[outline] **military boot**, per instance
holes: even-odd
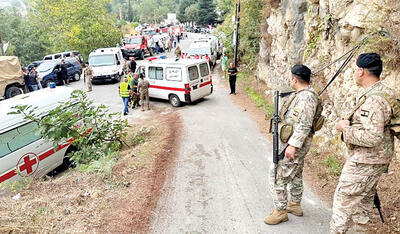
[[[288,221],[288,217],[287,212],[286,210],[280,210],[274,209],[272,213],[264,219],[264,221],[266,224],[273,225],[279,224],[279,223]]]
[[[287,206],[287,212],[297,216],[303,216],[303,211],[301,207],[300,203],[289,202]]]

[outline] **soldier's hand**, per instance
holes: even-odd
[[[286,148],[285,153],[285,157],[289,158],[293,160],[295,160],[295,157],[296,147],[290,145]]]
[[[344,126],[345,127],[350,125],[350,121],[348,120],[340,120],[337,125],[336,127],[338,131],[342,132],[344,130]]]

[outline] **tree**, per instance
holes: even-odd
[[[187,19],[186,14],[186,9],[190,7],[192,5],[196,3],[196,0],[181,0],[179,5],[177,15],[177,19],[181,22],[187,22],[191,21]]]
[[[96,48],[114,46],[119,43],[122,36],[121,30],[117,27],[116,16],[108,14],[106,7],[107,0],[31,0],[31,9],[29,15],[29,19],[39,28],[39,32],[44,40],[48,42],[48,50],[54,52],[73,50],[79,50],[84,56],[88,56],[89,53]]]
[[[198,4],[199,4],[198,13],[198,18],[196,22],[198,24],[204,26],[210,25],[215,23],[217,18],[217,15],[215,10],[215,6],[213,0],[200,0]]]
[[[131,4],[131,0],[128,0],[128,5],[127,18],[126,16],[127,21],[132,22],[133,20],[133,12]]]
[[[185,17],[188,23],[189,22],[195,22],[198,18],[199,17],[198,12],[199,5],[197,4],[194,4],[190,5],[190,6],[186,8],[185,13]]]
[[[6,54],[9,55],[14,55],[19,57],[21,63],[27,65],[32,61],[42,59],[45,53],[45,46],[40,39],[40,35],[37,33],[37,29],[35,25],[25,18],[22,17],[18,11],[15,9],[11,11],[0,10],[0,34],[2,35],[4,43],[9,42],[9,47]]]

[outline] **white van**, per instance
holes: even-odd
[[[210,42],[204,41],[197,41],[199,42],[195,42],[190,45],[188,54],[193,58],[196,54],[204,56],[204,55],[208,54],[210,58],[211,63],[215,66],[217,58],[217,52],[213,48]]]
[[[18,105],[31,105],[37,108],[37,113],[44,116],[47,113],[58,106],[60,102],[66,102],[70,97],[74,89],[67,87],[58,87],[54,89],[47,88],[35,92],[19,95],[13,98],[0,102],[0,184],[4,182],[7,183],[26,177],[38,178],[47,174],[62,164],[65,157],[71,148],[71,140],[61,144],[54,150],[53,142],[46,141],[39,136],[36,131],[37,125],[35,122],[24,120],[23,115],[8,115],[9,112],[14,111],[11,107]]]
[[[52,54],[44,56],[43,60],[50,60],[63,59],[71,57],[74,55],[76,56],[81,64],[82,66],[84,62],[83,57],[79,51],[65,51],[67,52],[62,52],[54,54]]]
[[[212,78],[208,62],[205,60],[182,59],[177,61],[174,59],[156,59],[154,60],[150,59],[145,63],[139,65],[136,72],[140,74],[144,74],[146,79],[150,82],[149,95],[151,97],[169,100],[171,105],[175,107],[180,106],[182,102],[189,103],[210,95],[213,91]]]
[[[125,62],[122,52],[120,48],[114,47],[116,48],[103,48],[97,49],[90,53],[88,61],[93,70],[93,81],[104,80],[111,80],[117,82],[119,82],[124,74],[124,68]]]

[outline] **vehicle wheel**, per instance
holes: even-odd
[[[50,83],[55,82],[52,80],[46,80],[45,85],[47,86],[45,87],[50,87]]]
[[[119,76],[116,76],[115,80],[114,78],[115,83],[116,83],[120,82],[121,78],[121,75],[117,75]]]
[[[19,95],[23,93],[23,90],[21,88],[14,86],[7,88],[5,92],[5,97],[6,99],[11,98],[15,96]]]
[[[79,81],[80,79],[80,74],[81,73],[78,72],[74,73],[74,79],[75,81]]]
[[[170,104],[174,107],[179,107],[181,104],[181,102],[178,96],[174,94],[171,94],[169,98],[169,100]]]

